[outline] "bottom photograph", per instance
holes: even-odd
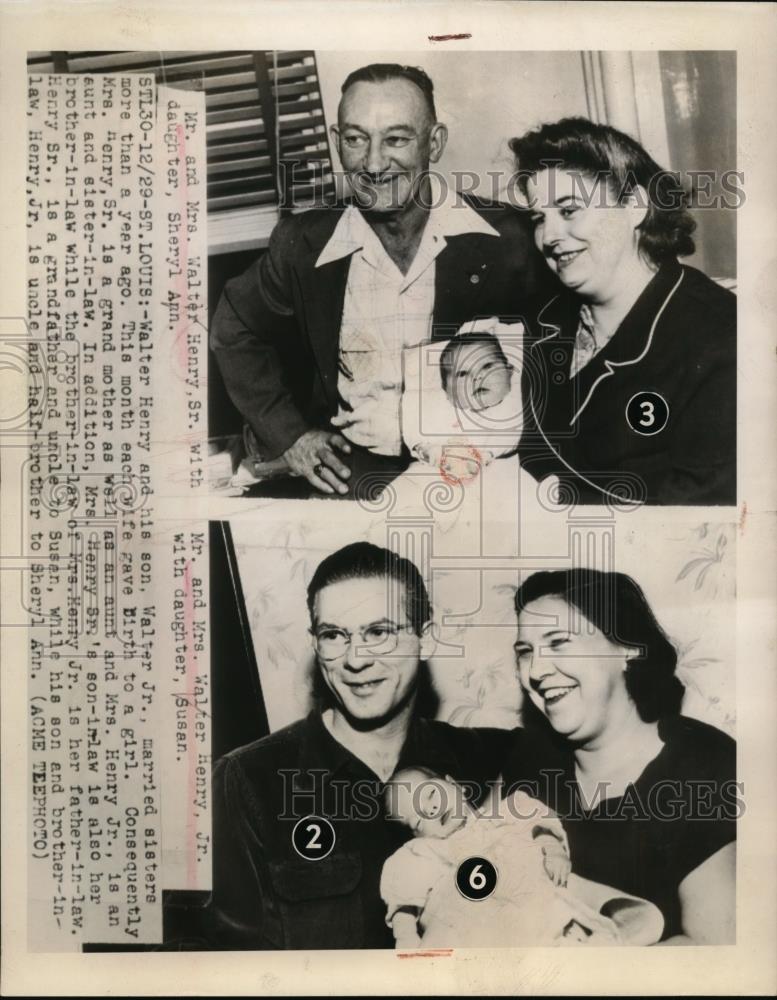
[[[629,525],[586,531],[585,541],[531,560],[441,555],[413,529],[354,533],[334,526],[295,528],[246,516],[210,525],[211,574],[213,891],[198,918],[201,947],[215,949],[443,949],[472,947],[685,945],[735,943],[735,823],[744,810],[744,791],[736,775],[734,633],[735,530],[729,525],[665,525],[662,538]]]

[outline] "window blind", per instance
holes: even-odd
[[[204,91],[206,104],[208,232],[210,252],[217,253],[263,246],[280,215],[333,197],[334,181],[315,56],[312,51],[160,52],[104,51],[31,53],[27,60],[29,72],[70,73],[154,73],[157,82],[176,87]]]

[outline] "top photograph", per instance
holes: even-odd
[[[610,505],[736,505],[736,210],[744,201],[744,179],[736,164],[736,53],[724,51],[620,52],[334,52],[313,50],[189,53],[43,53],[29,60],[31,70],[154,73],[160,83],[203,92],[207,127],[209,350],[208,391],[209,481],[213,494],[264,498],[356,500],[400,476],[430,475],[464,487],[494,478],[510,464],[551,503]]]

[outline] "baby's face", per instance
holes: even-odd
[[[465,823],[466,811],[463,790],[454,782],[441,778],[430,778],[421,773],[406,775],[393,785],[391,817],[409,827],[415,837],[448,837]]]
[[[455,350],[453,367],[447,385],[447,396],[454,406],[463,409],[480,411],[496,405],[506,397],[510,389],[512,368],[503,358],[497,345],[491,346],[481,343],[463,344]]]

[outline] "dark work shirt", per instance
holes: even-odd
[[[575,874],[655,902],[665,918],[664,939],[683,932],[678,889],[684,878],[722,847],[736,839],[736,817],[741,808],[741,794],[736,785],[736,743],[719,729],[684,716],[659,722],[659,734],[665,746],[621,796],[607,798],[591,811],[582,799],[575,775],[574,753],[553,736],[523,730],[516,733],[517,742],[504,770],[505,792],[519,785],[558,812],[569,840],[572,869]]]
[[[384,783],[365,764],[331,736],[317,712],[307,718],[223,757],[215,768],[213,782],[214,891],[210,910],[210,934],[212,946],[233,949],[343,949],[393,947],[393,936],[385,921],[385,908],[378,889],[384,860],[411,836],[407,828],[385,818]],[[496,779],[514,738],[507,731],[491,729],[464,729],[425,719],[413,720],[400,757],[399,766],[419,765],[462,782],[479,782],[485,795],[485,783]],[[327,857],[312,862],[301,858],[292,845],[292,829],[301,818],[313,815],[329,819],[336,833],[335,847]]]

